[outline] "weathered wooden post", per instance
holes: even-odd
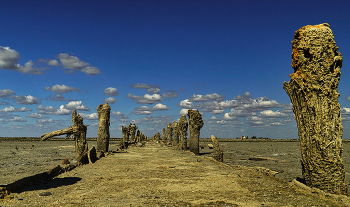
[[[86,137],[87,125],[83,125],[83,118],[74,110],[72,114],[72,117],[73,127],[68,127],[67,129],[54,131],[52,132],[41,135],[41,139],[44,141],[55,136],[65,135],[69,135],[73,134],[75,138],[75,158],[80,162],[86,162],[86,160],[82,160],[83,155],[88,151],[88,144],[86,141]]]
[[[345,177],[344,163],[341,157],[342,151],[342,138],[343,130],[338,99],[340,95],[337,90],[341,74],[340,69],[342,66],[342,56],[336,45],[332,31],[327,23],[318,25],[310,26],[312,25],[305,26],[296,31],[292,43],[292,66],[295,72],[290,75],[291,79],[288,83],[284,82],[283,87],[290,98],[293,105],[294,115],[297,123],[299,136],[301,145],[302,163],[302,170],[306,185],[318,188],[328,193],[348,195]]]
[[[178,148],[179,146],[179,133],[178,124],[175,120],[173,123],[173,146]]]
[[[122,126],[122,133],[123,137],[122,144],[123,149],[127,149],[129,140],[129,127],[126,127]]]
[[[130,142],[131,143],[135,143],[136,139],[135,135],[137,128],[138,127],[134,124],[131,124],[130,122],[129,128]]]
[[[136,140],[135,138],[136,142],[135,140],[136,143],[141,142],[141,132],[138,130],[137,129],[136,136]]]
[[[187,150],[187,138],[188,132],[187,134],[188,127],[188,123],[185,115],[182,115],[180,119],[178,124],[178,128],[180,136],[180,143],[179,148],[183,150]]]
[[[194,154],[199,155],[199,143],[200,129],[203,127],[204,123],[202,119],[201,115],[198,110],[195,110],[189,109],[187,114],[189,118],[189,125],[190,137],[189,150],[194,153]]]
[[[220,148],[219,143],[217,139],[213,134],[211,137],[211,139],[213,143],[213,150],[212,155],[214,159],[220,162],[223,162],[223,150]]]
[[[88,150],[88,143],[86,142],[86,138],[87,126],[83,124],[83,118],[78,114],[77,113],[75,109],[72,114],[73,129],[74,128],[76,128],[74,135],[75,139],[75,156],[77,160],[81,160],[80,159]]]
[[[165,128],[163,128],[162,136],[162,140],[165,145],[167,142],[167,137]]]
[[[167,140],[166,144],[171,146],[172,142],[173,130],[172,125],[173,124],[169,123],[167,125],[167,134],[166,132],[167,136]]]
[[[158,143],[160,142],[160,134],[158,131],[155,136],[155,140],[157,144]]]
[[[107,102],[104,105],[100,104],[97,109],[98,113],[99,123],[98,131],[97,144],[97,151],[99,151],[108,152],[109,144],[110,132],[109,134],[110,118],[110,111],[111,109]]]

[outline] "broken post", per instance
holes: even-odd
[[[179,145],[179,135],[178,124],[175,120],[173,123],[173,145],[174,147],[178,147]]]
[[[213,150],[212,155],[214,159],[220,162],[223,162],[223,151],[220,147],[217,139],[214,135],[211,135],[211,139],[213,143]]]
[[[63,134],[69,135],[73,134],[75,138],[75,156],[78,161],[82,159],[81,158],[88,150],[88,145],[86,141],[86,137],[87,125],[83,125],[83,118],[74,110],[72,114],[72,117],[73,127],[68,127],[67,129],[54,131],[49,133],[46,133],[42,135],[41,136],[42,141],[44,141],[55,136],[65,135]]]
[[[194,154],[199,155],[199,143],[200,129],[203,127],[204,123],[202,119],[201,115],[198,110],[195,110],[189,109],[187,114],[189,118],[189,125],[190,137],[189,150],[194,153]]]
[[[297,124],[300,141],[302,158],[302,172],[307,186],[311,187],[315,187],[329,193],[347,195],[348,193],[345,177],[344,163],[341,157],[342,151],[342,138],[343,130],[338,99],[340,95],[337,90],[341,74],[340,69],[342,66],[342,56],[338,49],[331,29],[329,24],[325,23],[318,25],[309,25],[301,28],[295,32],[292,44],[292,66],[295,72],[290,75],[291,79],[288,83],[284,82],[283,87],[290,98],[293,105],[293,111]]]
[[[97,150],[98,152],[102,151],[104,152],[108,152],[109,144],[110,132],[109,134],[110,118],[110,111],[111,109],[107,102],[106,104],[100,104],[97,109],[98,113],[99,123],[98,131],[97,144]]]
[[[187,138],[188,132],[187,134],[188,127],[188,123],[185,115],[182,115],[179,121],[178,126],[179,133],[180,137],[180,141],[179,148],[183,150],[187,150]]]
[[[86,142],[86,138],[87,126],[83,124],[83,118],[78,114],[77,113],[75,109],[72,114],[73,128],[74,128],[78,129],[74,132],[75,142],[75,155],[76,159],[80,161],[82,157],[88,150],[88,143]]]
[[[167,125],[167,134],[166,132],[167,136],[167,140],[166,144],[171,146],[172,142],[173,130],[172,125],[173,124],[169,123]]]

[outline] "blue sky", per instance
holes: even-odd
[[[134,122],[145,135],[152,136],[180,117],[189,108],[198,109],[202,114],[204,125],[201,131],[201,137],[230,137],[250,136],[277,138],[297,138],[298,134],[289,98],[282,87],[283,82],[290,80],[289,74],[293,73],[291,66],[291,43],[295,31],[306,25],[313,25],[327,22],[331,25],[338,47],[344,58],[339,88],[345,139],[350,137],[350,75],[348,61],[350,57],[350,1],[194,1],[76,1],[1,1],[0,14],[0,136],[36,136],[71,125],[71,113],[75,108],[84,119],[84,123],[88,125],[88,137],[96,137],[98,125],[96,108],[107,101],[111,107],[111,137],[122,137],[121,127]]]

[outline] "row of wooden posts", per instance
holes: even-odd
[[[178,122],[174,121],[173,123],[168,123],[166,128],[163,128],[162,137],[159,132],[152,137],[151,139],[159,143],[161,142],[169,146],[172,146],[184,150],[188,149],[192,152],[197,155],[199,154],[199,145],[200,129],[203,127],[204,123],[202,119],[201,115],[198,110],[189,109],[187,114],[188,116],[188,123],[185,115],[182,115]],[[189,148],[187,145],[188,128],[189,128],[190,135],[189,144]]]
[[[188,123],[185,115],[182,115],[179,122],[174,121],[173,124],[169,123],[166,130],[163,127],[163,135],[161,140],[159,132],[151,138],[157,142],[161,141],[167,145],[171,145],[180,149],[187,150],[187,133],[188,127],[190,132],[189,149],[190,151],[197,155],[199,154],[199,142],[200,130],[204,124],[201,115],[198,110],[194,110],[188,109]],[[44,134],[41,137],[42,140],[46,140],[55,136],[66,135],[68,137],[73,136],[75,143],[75,157],[79,160],[88,150],[88,145],[86,139],[87,125],[84,125],[82,117],[74,110],[72,114],[72,118],[73,126],[69,126],[67,129],[59,130]],[[97,152],[108,152],[109,148],[109,141],[110,135],[109,131],[110,121],[110,111],[111,109],[107,102],[104,104],[100,104],[97,109],[98,113],[99,123],[97,141],[97,146],[96,148]],[[129,123],[131,124],[127,127],[122,126],[123,139],[119,147],[126,149],[128,145],[148,140],[147,137],[140,131],[136,125]]]

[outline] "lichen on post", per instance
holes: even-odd
[[[185,115],[182,115],[179,121],[178,126],[179,133],[180,137],[180,141],[179,148],[183,150],[187,150],[187,138],[188,132],[187,134],[188,127],[188,123]]]
[[[110,111],[111,109],[107,102],[106,104],[100,104],[97,109],[98,113],[99,123],[98,131],[97,144],[97,150],[98,152],[102,151],[104,152],[108,152],[109,144],[110,132],[109,134],[110,118]]]
[[[342,66],[342,56],[338,49],[334,40],[333,33],[328,23],[318,25],[309,25],[301,28],[295,32],[292,44],[292,66],[295,72],[290,75],[291,79],[288,83],[284,82],[283,87],[290,98],[293,105],[293,110],[297,124],[300,141],[302,158],[302,172],[307,186],[318,188],[328,193],[348,195],[345,177],[344,163],[341,157],[342,151],[342,138],[343,130],[338,99],[340,95],[337,90],[341,74],[340,69]]]
[[[200,129],[203,127],[204,123],[202,119],[201,115],[198,110],[195,110],[189,109],[187,114],[189,118],[189,128],[190,134],[189,149],[190,151],[197,155],[199,154],[199,143]]]

